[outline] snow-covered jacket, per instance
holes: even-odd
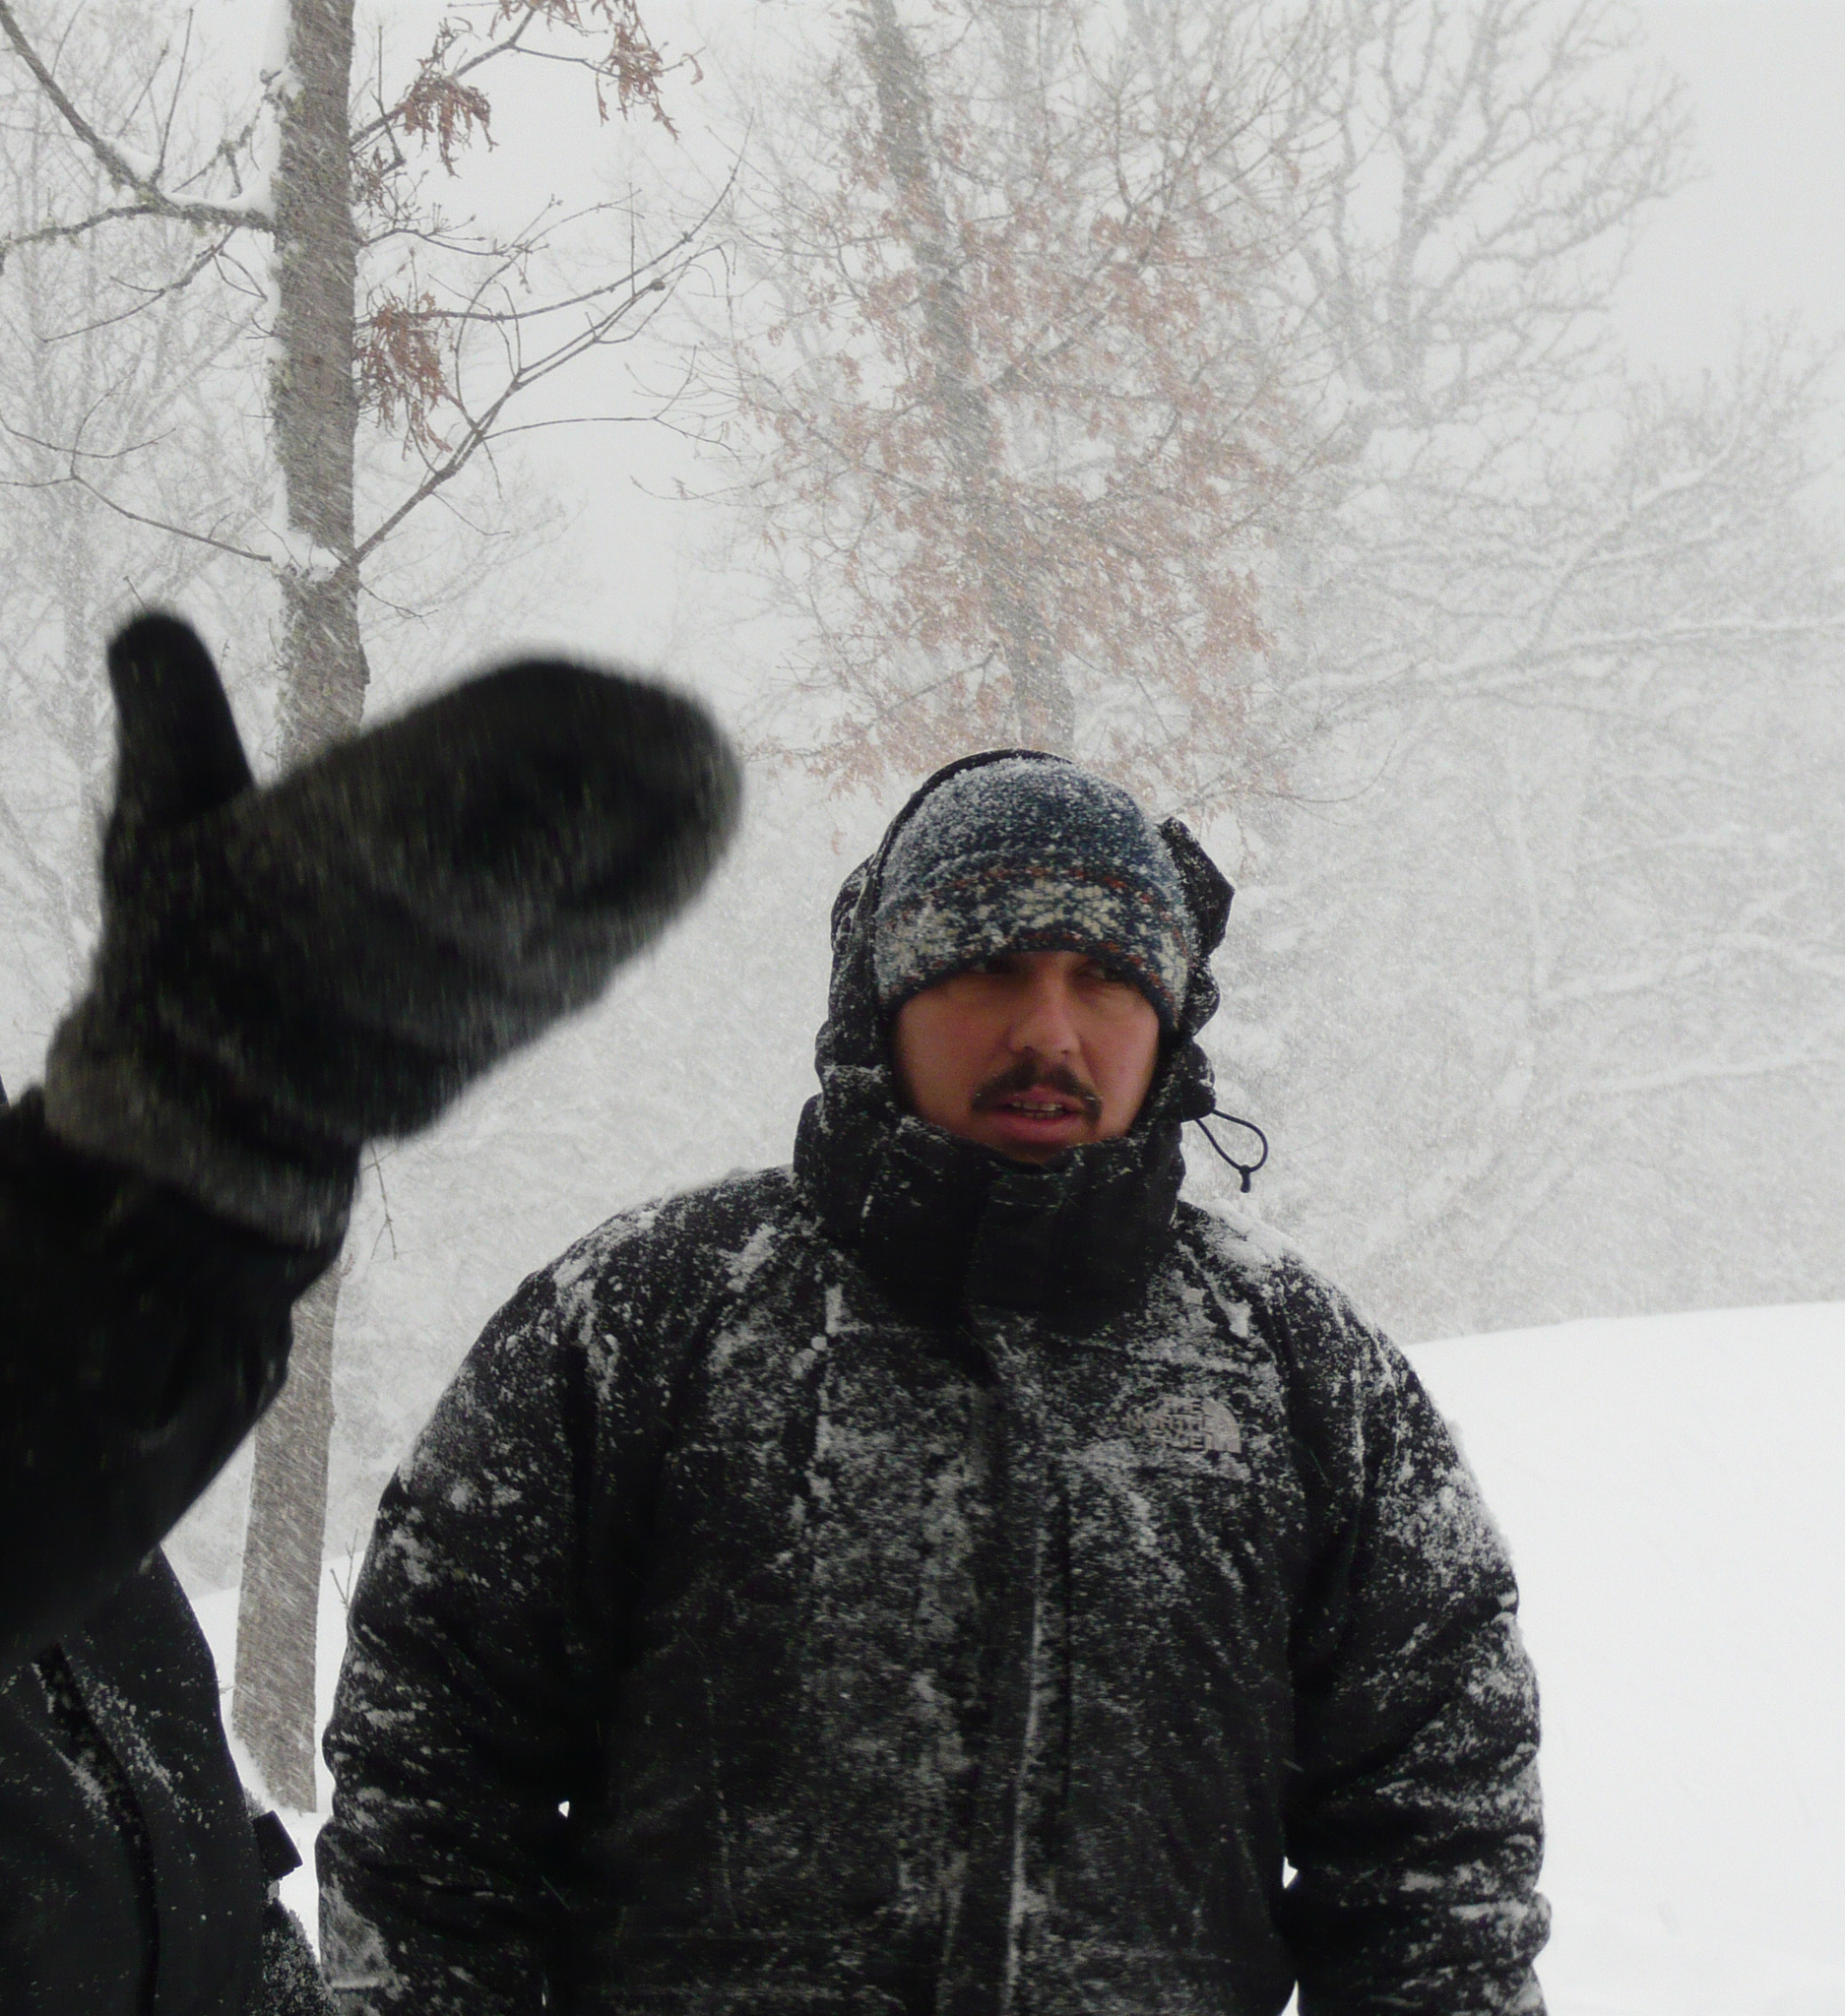
[[[1028,1168],[899,1112],[864,995],[863,928],[877,864],[843,895],[820,1097],[804,1114],[794,1163],[615,1219],[525,1284],[477,1345],[385,1497],[359,1585],[327,1752],[338,1790],[321,1845],[323,1957],[351,2011],[794,2012],[862,2016],[1276,2016],[1299,1978],[1304,2016],[1541,2010],[1530,1960],[1543,1940],[1534,1683],[1515,1629],[1513,1577],[1467,1470],[1405,1360],[1299,1259],[1261,1231],[1177,1202],[1179,1118],[1209,1100],[1203,1059],[1181,1033],[1132,1134]]]
[[[221,1724],[217,1674],[191,1608],[159,1551],[78,1627],[0,1682],[0,2010],[23,2016],[242,2016],[257,1987],[266,1885],[256,1837]]]
[[[275,1995],[286,1917],[266,1902],[265,1833],[254,1831],[221,1723],[217,1673],[193,1613],[156,1544],[226,1459],[283,1381],[291,1302],[331,1255],[283,1247],[214,1218],[176,1192],[70,1149],[47,1132],[36,1092],[0,1113],[0,2009],[7,2016],[268,2016],[315,2006],[308,1982],[291,2006]]]

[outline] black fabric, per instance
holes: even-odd
[[[278,1814],[272,1810],[253,1814],[252,1823],[262,1876],[266,1883],[275,1883],[302,1865],[302,1858]]]
[[[1046,1166],[1024,1165],[899,1111],[887,1068],[840,1066],[827,1072],[823,1092],[805,1106],[796,1135],[795,1170],[836,1238],[854,1249],[900,1299],[941,1313],[969,1303],[1036,1310],[1064,1328],[1091,1328],[1143,1294],[1168,1243],[1183,1176],[1180,1120],[1210,1112],[1212,1096],[1200,1051],[1189,1045],[1166,1062],[1136,1126],[1125,1136],[1067,1151]]]
[[[139,1801],[121,1766],[103,1738],[62,1649],[54,1646],[39,1654],[27,1670],[39,1682],[50,1732],[83,1795],[92,1838],[84,1858],[106,1869],[104,1881],[71,1884],[50,1908],[29,1886],[33,1922],[31,1931],[15,1922],[0,1951],[41,1983],[75,1955],[27,1954],[40,1933],[63,1934],[63,1943],[75,1945],[75,1921],[86,1916],[98,1888],[106,1894],[125,1889],[132,1899],[132,1915],[103,1948],[121,1975],[120,1989],[138,2007],[151,2004],[158,1971],[159,1939],[152,1848]],[[0,1732],[0,1777],[17,1778],[17,1791],[44,1789],[43,1755],[23,1741],[16,1724],[9,1744]],[[48,1858],[10,1829],[0,1829],[0,1854],[42,1869]],[[0,1710],[0,1732],[13,1719]]]
[[[320,1845],[323,1951],[343,2010],[478,2016],[659,2012],[956,2010],[962,2016],[1277,2016],[1298,1974],[1306,2016],[1495,2016],[1541,2009],[1529,1964],[1542,1938],[1533,1683],[1513,1626],[1514,1588],[1498,1541],[1441,1422],[1401,1357],[1285,1249],[1181,1204],[1157,1276],[1132,1311],[1075,1337],[990,1305],[939,1319],[905,1309],[821,1228],[785,1170],[616,1219],[525,1286],[478,1343],[386,1495],[350,1611],[349,1649],[326,1745],[337,1794]]]
[[[35,1091],[0,1115],[0,1499],[11,1544],[0,1553],[0,2007],[9,2016],[244,2016],[256,1980],[264,1888],[256,1843],[222,1730],[216,1672],[189,1607],[160,1555],[151,1550],[221,1468],[283,1381],[291,1303],[331,1258],[331,1248],[293,1249],[214,1218],[178,1193],[75,1151],[47,1132]]]
[[[0,1689],[0,2006],[11,2016],[243,2016],[258,1976],[263,1884],[255,1839],[220,1722],[217,1674],[195,1619],[163,1558],[157,1553],[53,1652],[18,1668]]]
[[[90,990],[53,1038],[45,1083],[53,1126],[66,1139],[174,1182],[224,1216],[303,1242],[339,1232],[362,1140],[425,1126],[472,1077],[600,992],[614,966],[651,939],[703,881],[736,822],[741,777],[729,745],[699,706],[643,680],[553,661],[524,662],[475,679],[313,757],[265,789],[254,788],[211,658],[183,622],[153,614],[130,624],[108,651],[119,726],[118,797],[103,849],[104,924]]]
[[[60,1638],[134,1571],[220,1470],[282,1383],[288,1349],[290,1304],[329,1262],[332,1247],[289,1248],[215,1218],[177,1192],[72,1150],[47,1131],[38,1093],[0,1113],[0,1518],[10,1543],[0,1553],[0,1677]]]
[[[276,1899],[269,1900],[262,1913],[259,1974],[245,2008],[245,2016],[335,2016],[335,2011],[309,1938],[299,1920]]]

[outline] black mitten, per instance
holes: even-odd
[[[212,659],[186,624],[156,614],[130,624],[108,651],[120,738],[117,800],[102,849],[103,927],[89,992],[55,1033],[44,1082],[47,1124],[68,1142],[176,1186],[222,1215],[291,1242],[318,1243],[341,1231],[361,1142],[421,1128],[477,1073],[600,992],[615,966],[651,939],[706,879],[736,819],[741,778],[729,744],[697,705],[637,678],[552,662],[524,662],[468,682],[255,789]]]

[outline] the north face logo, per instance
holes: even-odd
[[[1236,1454],[1241,1450],[1241,1438],[1238,1421],[1229,1407],[1209,1397],[1170,1396],[1138,1415],[1134,1424],[1142,1440],[1166,1449],[1196,1454]]]

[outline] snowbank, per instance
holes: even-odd
[[[1543,1683],[1549,1850],[1545,1885],[1557,1912],[1556,1935],[1540,1967],[1552,2016],[1845,2016],[1845,1966],[1835,1928],[1845,1874],[1845,1304],[1590,1322],[1421,1346],[1409,1354],[1460,1435],[1512,1547],[1524,1592],[1524,1626]],[[321,1614],[322,1715],[337,1671],[350,1562],[338,1562],[326,1577]],[[225,1682],[233,1668],[235,1592],[216,1592],[197,1603]],[[312,1927],[312,1886],[304,1869],[285,1889]],[[286,1815],[309,1857],[316,1816]]]
[[[1545,1880],[1557,1922],[1541,1971],[1553,2016],[1838,2016],[1845,2011],[1845,1965],[1837,1932],[1845,1877],[1845,1304],[1589,1322],[1423,1346],[1409,1354],[1461,1439],[1512,1548],[1521,1584],[1525,1632],[1541,1677],[1548,1847]]]

